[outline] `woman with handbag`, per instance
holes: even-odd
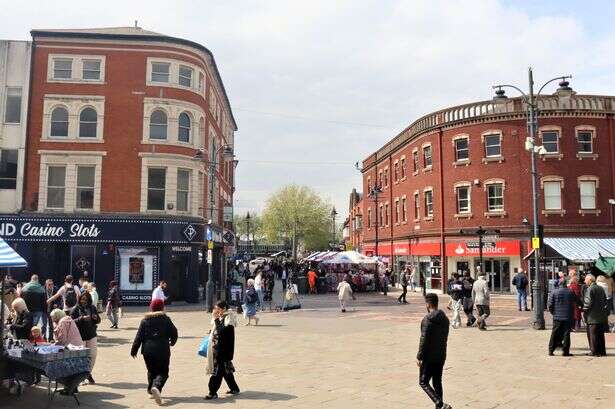
[[[93,368],[95,364],[97,355],[97,326],[101,320],[96,309],[92,304],[92,298],[88,292],[84,292],[79,296],[78,303],[71,311],[70,315],[77,325],[81,337],[85,343],[85,347],[90,348],[90,357],[91,363],[90,368],[90,373],[88,377],[87,382],[91,384],[95,383],[92,374]]]
[[[164,313],[164,301],[160,299],[153,299],[150,305],[151,312],[147,313],[141,321],[139,328],[132,345],[131,356],[135,359],[140,348],[147,368],[148,386],[147,391],[159,406],[162,404],[161,395],[162,390],[168,378],[171,352],[170,347],[176,344],[178,337],[178,333],[176,328],[169,317]]]
[[[218,399],[217,393],[224,378],[229,388],[226,394],[237,395],[240,391],[233,374],[235,371],[232,361],[234,356],[234,345],[235,341],[234,328],[236,324],[236,317],[234,312],[228,309],[228,304],[224,301],[218,301],[213,311],[212,328],[209,340],[207,354],[207,364],[206,373],[211,375],[209,382],[209,393],[205,397],[206,400]]]

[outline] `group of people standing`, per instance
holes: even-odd
[[[453,313],[451,326],[455,329],[461,327],[461,310],[466,314],[466,326],[470,327],[476,324],[479,330],[487,330],[486,320],[490,315],[490,293],[489,284],[484,276],[481,272],[479,267],[477,273],[478,277],[475,281],[468,270],[462,274],[454,273],[448,284],[448,292],[450,296],[450,300],[447,306]],[[474,308],[476,307],[477,317],[474,316]]]

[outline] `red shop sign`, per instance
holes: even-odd
[[[520,241],[497,241],[495,246],[483,246],[483,256],[520,256]],[[479,247],[468,247],[466,242],[450,242],[446,244],[446,255],[450,257],[475,256],[479,256]]]

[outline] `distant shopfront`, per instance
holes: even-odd
[[[14,247],[29,263],[28,269],[16,269],[12,273],[19,280],[26,281],[31,273],[37,273],[43,279],[52,278],[56,284],[62,283],[64,276],[71,273],[77,280],[87,272],[90,279],[96,283],[101,297],[106,294],[110,280],[118,281],[125,304],[144,304],[149,302],[152,290],[163,278],[169,283],[169,294],[173,300],[198,301],[198,287],[204,283],[203,264],[206,226],[199,219],[187,218],[164,218],[91,216],[32,215],[0,216],[0,236]]]

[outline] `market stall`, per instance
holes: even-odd
[[[326,259],[321,263],[327,271],[326,279],[330,291],[336,291],[338,283],[343,280],[348,273],[351,274],[354,287],[359,291],[366,291],[373,290],[374,286],[374,275],[377,271],[378,265],[378,260],[374,258],[365,256],[355,251],[342,251]]]

